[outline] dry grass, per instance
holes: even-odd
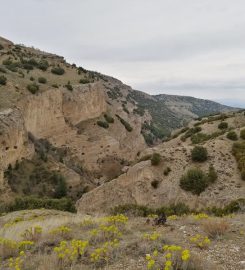
[[[211,218],[209,219],[204,221],[202,225],[204,230],[210,238],[214,239],[217,238],[222,237],[228,230],[230,226],[228,222],[224,219],[216,218]]]

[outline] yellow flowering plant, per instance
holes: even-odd
[[[201,249],[205,249],[206,248],[210,245],[211,241],[207,236],[199,235],[201,234],[196,234],[196,235],[190,238],[190,242],[195,244],[195,245]]]

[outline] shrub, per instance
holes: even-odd
[[[47,79],[43,77],[39,77],[38,80],[39,83],[46,84],[47,83]]]
[[[48,69],[49,65],[48,61],[46,60],[41,60],[38,64],[38,68],[44,71],[46,71]]]
[[[206,174],[201,170],[197,168],[192,168],[194,169],[189,169],[186,174],[181,177],[180,182],[180,187],[185,190],[188,191],[192,192],[194,194],[199,195],[207,188],[208,184],[208,180]]]
[[[127,121],[126,121],[118,115],[116,114],[117,117],[124,126],[127,131],[130,132],[133,130],[133,129]]]
[[[217,179],[218,177],[217,172],[216,172],[214,167],[211,165],[210,164],[209,170],[207,175],[208,179],[208,180],[210,183],[214,183]]]
[[[0,50],[3,50],[4,48],[2,44],[0,44]]]
[[[203,162],[207,160],[208,156],[208,154],[206,148],[205,148],[201,146],[196,146],[192,149],[191,154],[192,160],[196,162]]]
[[[58,185],[56,187],[54,197],[58,199],[59,199],[66,196],[67,194],[67,185],[65,179],[61,176],[59,176],[58,181]]]
[[[161,157],[159,153],[153,153],[152,157],[151,158],[151,165],[155,166],[159,165],[160,161],[161,161]]]
[[[238,140],[238,137],[236,132],[235,131],[231,131],[227,133],[227,138],[234,141]]]
[[[239,171],[240,169],[242,180],[245,180],[245,141],[240,142],[242,143],[234,143],[233,145],[232,152],[236,159],[238,166]]]
[[[6,85],[7,79],[5,76],[1,75],[0,78],[0,85]]]
[[[0,209],[6,211],[4,212],[9,212],[23,210],[38,209],[42,208],[49,209],[54,209],[62,211],[75,212],[76,212],[76,210],[74,204],[70,199],[66,198],[59,199],[55,199],[43,198],[45,197],[40,198],[32,196],[28,196],[24,197],[16,198],[13,203],[6,205],[4,209]]]
[[[66,72],[65,71],[63,68],[59,67],[55,67],[51,69],[51,72],[56,75],[62,75]]]
[[[57,88],[58,88],[60,87],[56,84],[52,84],[52,87]]]
[[[245,140],[245,129],[244,129],[240,131],[240,138],[244,140]]]
[[[154,180],[151,182],[151,186],[155,189],[157,189],[159,185],[159,181],[158,180]]]
[[[64,86],[68,89],[66,90],[73,91],[73,88],[71,84],[70,85],[70,81],[68,81],[68,83]]]
[[[79,83],[83,84],[87,84],[90,83],[90,80],[86,78],[82,79],[81,80],[80,78]]]
[[[35,79],[32,75],[30,78],[30,81],[34,81]]]
[[[0,68],[0,72],[3,73],[7,73],[5,69],[1,67]]]
[[[218,126],[219,129],[224,130],[222,129],[227,129],[228,127],[228,123],[226,122],[221,122]]]
[[[164,171],[164,175],[166,176],[171,172],[171,168],[169,167],[167,167]]]
[[[106,129],[109,128],[109,124],[107,122],[103,121],[97,121],[97,125]]]
[[[39,86],[36,84],[35,83],[27,85],[27,89],[33,94],[34,94],[39,90]]]
[[[105,120],[109,123],[114,123],[114,118],[107,114],[104,114],[104,116]]]
[[[215,238],[223,236],[227,231],[229,228],[229,224],[223,219],[219,219],[215,218],[217,219],[207,219],[203,224],[204,231],[206,232],[208,236],[214,239]]]

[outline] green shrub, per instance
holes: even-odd
[[[7,79],[5,76],[1,75],[0,78],[0,85],[6,85]]]
[[[239,171],[240,169],[241,175],[242,180],[245,180],[245,141],[241,141],[243,142],[237,142],[233,144],[232,152],[235,157],[237,162],[238,167]]]
[[[33,94],[34,94],[39,90],[39,86],[36,84],[35,83],[27,85],[27,89]]]
[[[158,180],[154,180],[151,182],[151,186],[155,189],[157,189],[159,185],[159,181]]]
[[[201,143],[207,141],[211,139],[217,138],[219,136],[224,134],[225,132],[225,130],[221,130],[223,131],[215,132],[211,134],[200,133],[192,135],[191,138],[192,143],[195,144]]]
[[[4,48],[2,44],[0,44],[0,50],[3,50]]]
[[[12,60],[9,58],[2,61],[3,66],[4,65],[7,66],[13,64]]]
[[[90,83],[90,80],[86,78],[82,78],[84,79],[80,79],[79,82],[79,83],[83,84],[87,84]]]
[[[38,80],[38,82],[42,84],[46,84],[47,83],[47,79],[43,77],[39,77]]]
[[[75,206],[73,202],[70,199],[66,198],[58,199],[40,198],[32,196],[25,196],[27,197],[16,198],[14,202],[3,206],[1,207],[1,211],[8,212],[23,210],[38,209],[42,208],[49,209],[54,209],[62,211],[76,212]]]
[[[159,153],[153,153],[152,157],[151,158],[151,165],[155,166],[159,165],[160,161],[161,161],[161,157]]]
[[[104,116],[105,120],[109,123],[114,123],[114,118],[107,114],[104,114]]]
[[[49,65],[48,61],[46,60],[41,60],[38,64],[38,68],[44,71],[46,71],[48,69]]]
[[[32,75],[30,78],[30,81],[34,81],[35,79]]]
[[[240,132],[240,138],[244,140],[245,140],[245,129],[242,129]]]
[[[65,71],[63,68],[59,67],[55,67],[51,69],[51,72],[56,75],[62,75],[66,72]]]
[[[203,162],[207,160],[208,156],[207,149],[201,146],[196,146],[192,149],[191,154],[192,160],[196,162]]]
[[[227,129],[228,127],[228,123],[226,122],[221,122],[218,126],[219,129],[224,130],[222,129]]]
[[[59,199],[66,196],[67,194],[67,187],[66,180],[63,178],[65,177],[59,176],[58,181],[58,183],[55,189],[55,192],[54,197],[58,199]]]
[[[109,128],[109,124],[107,122],[103,121],[97,121],[97,125],[106,129]]]
[[[1,67],[0,68],[0,72],[3,73],[7,73],[5,69]]]
[[[22,66],[24,69],[29,70],[33,70],[33,65],[32,65],[28,63],[23,63]]]
[[[58,88],[60,87],[56,84],[52,84],[52,87],[54,88]]]
[[[164,175],[166,176],[171,172],[171,168],[169,167],[167,167],[164,171]]]
[[[127,121],[126,121],[118,115],[116,114],[117,117],[124,126],[127,131],[130,132],[133,130],[133,129]]]
[[[211,165],[210,164],[209,170],[207,175],[209,183],[213,183],[217,180],[218,176],[216,171],[214,167]]]
[[[199,195],[207,188],[208,184],[208,180],[206,174],[201,170],[197,168],[192,168],[194,169],[189,169],[186,174],[181,177],[180,182],[180,187],[185,190],[188,191],[192,192],[194,194]]]
[[[68,81],[68,83],[64,86],[68,89],[66,90],[73,91],[73,88],[71,84],[70,85],[70,81]]]
[[[234,131],[229,131],[227,134],[227,138],[234,141],[238,140],[238,136],[236,132]]]

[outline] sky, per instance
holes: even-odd
[[[20,43],[64,56],[68,62],[74,63],[87,69],[94,70],[118,78],[135,89],[144,91],[151,94],[161,94],[159,93],[186,95],[215,100],[225,104],[245,107],[245,0],[117,0],[11,0],[5,1],[1,0],[0,35],[16,43]]]

